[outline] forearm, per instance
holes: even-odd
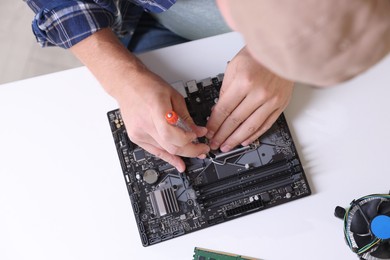
[[[205,154],[210,150],[206,144],[193,144],[192,140],[205,134],[207,129],[194,127],[195,132],[185,132],[166,123],[165,116],[166,112],[174,109],[179,112],[181,117],[186,119],[193,123],[186,108],[184,99],[180,94],[158,76],[150,71],[132,54],[124,47],[109,29],[103,29],[75,45],[70,49],[78,59],[88,67],[108,93],[116,99],[120,108],[121,114],[126,126],[127,133],[131,141],[174,166],[180,171],[184,171],[186,165],[177,155],[189,157],[193,157]]]
[[[125,88],[129,88],[133,82],[147,71],[146,67],[132,54],[123,46],[112,31],[108,28],[99,31],[69,49],[84,65],[86,65],[108,93],[115,98],[118,99]]]

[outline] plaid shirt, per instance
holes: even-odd
[[[133,32],[143,11],[158,13],[166,10],[174,4],[177,0],[24,0],[36,14],[32,24],[32,30],[41,46],[58,46],[64,48],[69,48],[99,30],[108,27],[112,28],[119,36]]]

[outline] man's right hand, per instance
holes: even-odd
[[[178,156],[191,157],[196,157],[205,154],[209,151],[209,147],[204,144],[194,144],[192,141],[198,137],[204,136],[208,130],[204,127],[197,127],[193,122],[186,107],[184,99],[179,92],[178,92],[156,75],[149,71],[145,71],[133,82],[133,86],[124,89],[117,98],[126,127],[129,136],[132,141],[146,150],[174,166],[180,171],[185,171],[184,161]],[[180,116],[184,120],[191,126],[194,132],[186,132],[167,123],[165,118],[165,114],[172,110],[176,111]]]
[[[195,138],[206,135],[207,128],[195,126],[187,110],[184,99],[178,92],[158,76],[150,71],[133,55],[121,44],[110,29],[103,29],[75,45],[71,49],[75,56],[88,67],[109,94],[118,101],[122,115],[130,140],[146,150],[171,164],[181,172],[185,170],[185,164],[179,156],[190,157],[203,157],[210,149],[206,144],[196,144],[192,142]],[[168,124],[165,119],[165,114],[172,109],[191,126],[194,132],[185,132],[181,129]]]

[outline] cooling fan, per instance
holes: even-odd
[[[369,260],[390,260],[390,195],[384,194],[372,194],[353,201],[350,203],[350,207],[345,209],[339,206],[335,210],[335,216],[344,220],[344,233],[346,242],[350,249],[358,255],[360,259]]]

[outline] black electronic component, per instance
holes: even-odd
[[[138,162],[145,160],[145,151],[143,149],[139,148],[137,149],[135,149],[133,153],[134,160]]]
[[[360,259],[371,260],[390,260],[390,195],[384,194],[372,194],[352,201],[349,208],[345,209],[339,206],[336,207],[335,212],[335,216],[344,220],[344,233],[346,242],[350,249],[360,257]]]
[[[109,121],[125,178],[142,242],[144,246],[150,245],[242,216],[281,204],[309,195],[310,189],[307,181],[284,116],[282,114],[271,128],[260,138],[250,145],[237,147],[230,152],[212,151],[209,158],[204,159],[190,158],[183,158],[186,164],[186,173],[180,173],[171,165],[147,152],[129,140],[119,109],[108,112]],[[175,84],[181,88],[179,93],[185,93],[184,97],[189,111],[196,124],[205,126],[212,108],[218,100],[223,77],[222,73],[214,78],[209,78],[199,82],[191,81],[185,84]],[[208,143],[207,139],[203,137],[198,141]]]
[[[269,202],[271,200],[270,195],[266,192],[261,194],[260,195],[260,196],[263,202]]]

